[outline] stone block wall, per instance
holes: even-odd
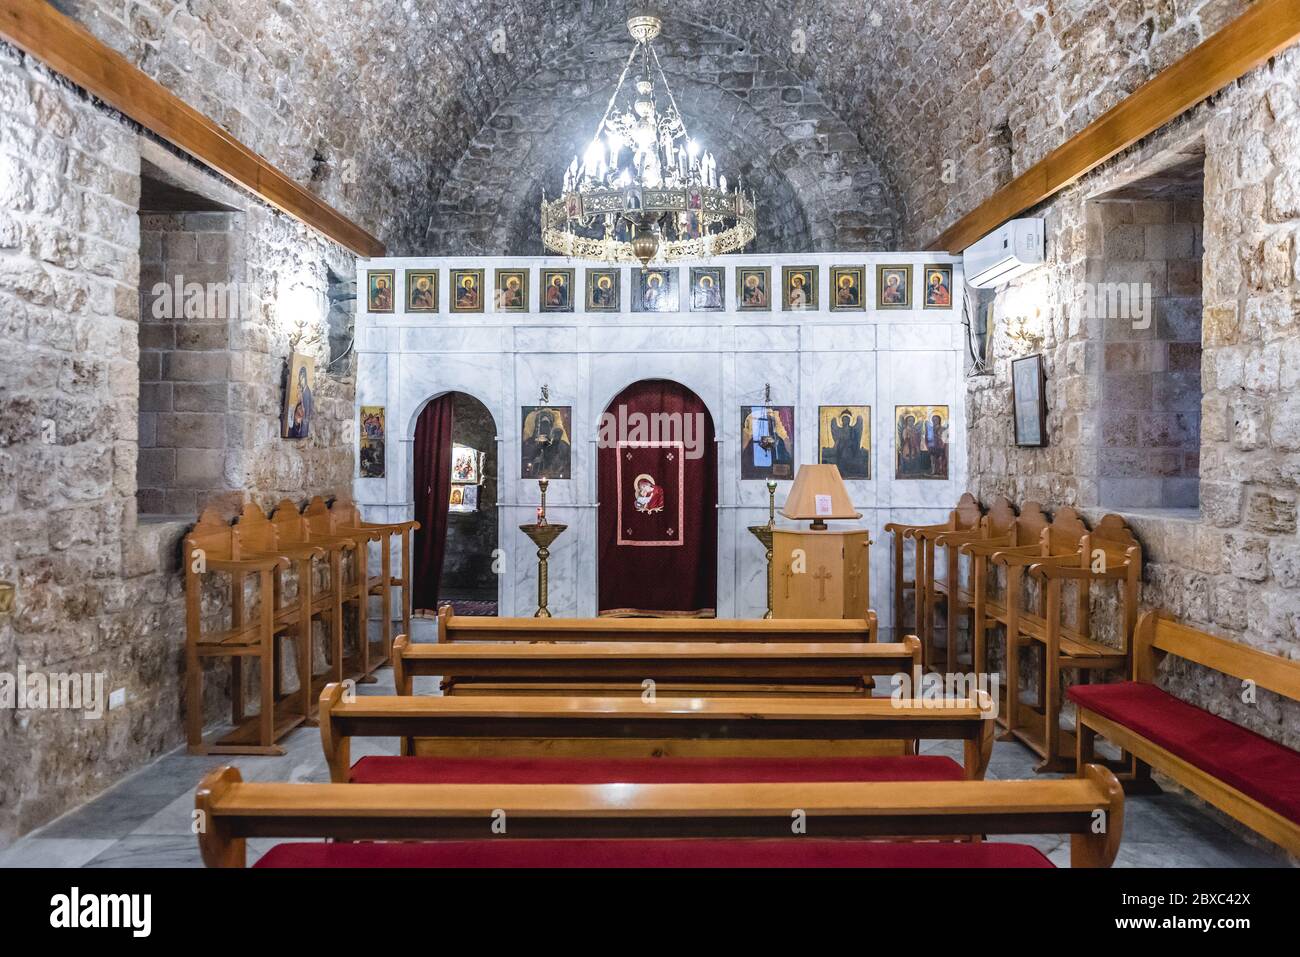
[[[1099,479],[1099,503],[1113,508],[1194,507],[1198,506],[1201,385],[1201,198],[1173,200],[1107,198],[1089,203],[1086,211],[1090,252],[1089,271],[1093,302],[1091,314],[1099,318],[1102,338]],[[1129,292],[1127,305],[1117,293]]]
[[[124,689],[126,702],[96,720],[67,709],[0,710],[0,765],[23,772],[0,775],[0,845],[32,830],[181,743],[184,622],[179,558],[184,521],[142,521],[137,504],[141,371],[140,295],[142,235],[138,213],[142,149],[166,154],[129,124],[19,52],[0,43],[0,347],[5,357],[0,397],[0,580],[16,584],[16,609],[0,618],[0,672],[104,673],[108,691]],[[260,505],[348,491],[354,468],[351,434],[354,385],[349,361],[327,375],[327,276],[354,274],[354,259],[295,222],[226,186],[213,182],[244,207],[244,275],[266,291],[255,312],[231,326],[225,476],[229,488],[251,490]],[[280,372],[291,347],[317,355],[317,427],[310,439],[293,443],[278,439]],[[177,341],[199,343],[208,331],[202,324],[176,324]],[[217,681],[205,717],[221,719],[229,706]],[[146,385],[190,380],[146,379]]]

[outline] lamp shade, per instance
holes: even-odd
[[[862,514],[855,510],[837,466],[830,464],[806,464],[799,467],[781,514],[791,520],[809,520],[815,522],[814,527],[823,527],[827,519],[858,519]]]

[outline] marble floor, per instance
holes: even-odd
[[[196,838],[190,831],[194,789],[205,772],[222,763],[236,764],[245,780],[327,782],[329,778],[317,728],[298,728],[283,740],[288,752],[280,757],[220,757],[187,755],[183,748],[161,758],[92,801],[0,851],[0,867],[201,867]],[[1122,867],[1252,867],[1287,866],[1285,856],[1251,843],[1218,822],[1183,795],[1170,793],[1132,798],[1127,801],[1124,839],[1116,865]],[[1017,743],[996,743],[988,773],[990,779],[1033,778],[1034,757]],[[1068,866],[1069,840],[1052,836],[1006,837],[1038,846],[1059,866]],[[352,745],[353,760],[368,754],[396,754],[395,739],[356,739]],[[361,694],[393,694],[391,670],[380,671],[378,684],[359,686]],[[961,758],[960,745],[929,741],[922,751]],[[250,864],[275,841],[249,841],[248,856]]]

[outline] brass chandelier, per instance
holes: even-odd
[[[685,259],[698,259],[740,250],[756,237],[756,204],[739,181],[731,191],[726,176],[719,174],[713,155],[690,138],[652,43],[662,29],[660,18],[641,14],[626,21],[635,43],[593,138],[582,157],[575,157],[565,172],[561,197],[541,202],[542,241],[546,248],[567,257],[611,263],[638,262],[643,266]],[[634,95],[623,91],[635,69]],[[660,98],[654,78],[661,80],[664,100]]]

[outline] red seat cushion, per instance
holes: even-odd
[[[1069,697],[1077,704],[1131,730],[1295,822],[1300,823],[1300,753],[1181,700],[1148,683],[1124,682],[1104,685],[1080,685],[1069,688]]]
[[[475,784],[572,783],[742,783],[820,781],[914,781],[963,780],[963,767],[946,756],[893,756],[813,758],[710,758],[696,757],[592,760],[588,759],[544,758],[539,759],[408,757],[372,756],[360,759],[351,769],[352,783],[420,783]]]
[[[802,838],[775,840],[644,840],[501,840],[413,843],[291,843],[274,846],[253,865],[260,868],[410,867],[429,868],[697,868],[850,867],[923,868],[1046,868],[1055,866],[1033,846],[1008,843],[919,843],[821,840]]]

